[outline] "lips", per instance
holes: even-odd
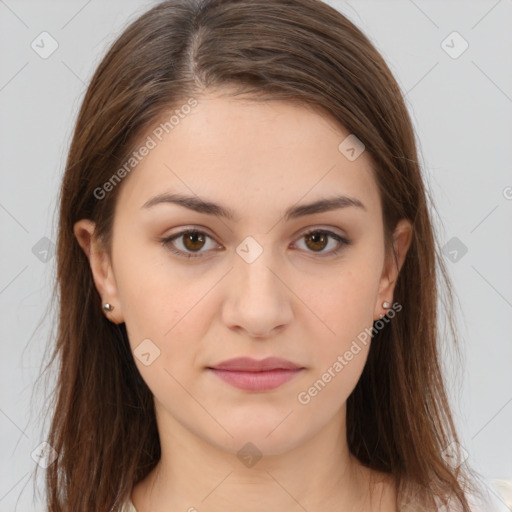
[[[228,360],[218,364],[213,367],[208,367],[209,371],[227,383],[237,388],[245,390],[258,392],[271,390],[276,388],[289,381],[301,372],[304,368],[290,361],[281,358],[271,357],[261,360],[259,360],[243,357]]]
[[[301,369],[301,366],[287,360],[275,357],[269,357],[262,360],[258,360],[246,357],[239,357],[222,362],[209,368],[221,370],[248,372],[258,372],[282,369],[283,370],[296,370]]]

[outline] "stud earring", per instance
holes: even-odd
[[[389,309],[390,307],[390,303],[386,301],[382,303],[382,307],[385,309]],[[384,314],[381,314],[379,316],[381,320],[383,318]]]
[[[106,304],[103,304],[103,309],[106,311],[111,312],[114,308],[115,307],[108,303],[104,303]]]

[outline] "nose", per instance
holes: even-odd
[[[286,279],[280,267],[272,256],[272,250],[263,250],[259,257],[250,263],[237,255],[236,256],[233,270],[229,274],[229,281],[227,285],[227,297],[224,303],[222,316],[225,324],[231,329],[240,331],[253,338],[267,338],[284,329],[291,321],[293,317],[291,283],[286,283]]]

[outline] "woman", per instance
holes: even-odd
[[[60,456],[47,470],[48,507],[51,512],[209,510],[309,510],[397,511],[470,510],[470,495],[482,494],[458,441],[440,369],[437,326],[438,277],[450,286],[434,237],[411,124],[399,87],[379,53],[359,30],[336,10],[316,0],[173,1],[161,2],[130,25],[113,45],[92,78],[78,117],[61,190],[58,247],[58,282],[61,308],[58,338],[53,359],[60,361],[54,416],[48,441]]]

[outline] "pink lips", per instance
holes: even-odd
[[[208,368],[213,373],[226,382],[238,388],[250,391],[265,391],[277,388],[297,375],[304,368],[289,361],[280,358],[272,357],[261,360],[257,360],[245,357],[241,357],[228,360]]]

